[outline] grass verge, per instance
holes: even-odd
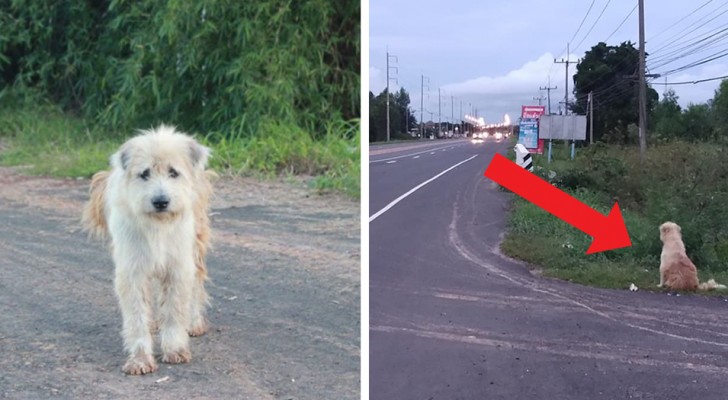
[[[616,201],[620,205],[632,242],[632,247],[590,255],[585,254],[591,238],[524,200],[516,197],[509,219],[509,231],[501,247],[505,254],[542,267],[544,275],[598,287],[627,288],[631,282],[644,289],[657,289],[661,247],[658,226],[669,219],[681,225],[687,252],[698,268],[700,281],[715,278],[719,283],[728,283],[728,213],[723,201],[728,193],[728,168],[721,161],[726,155],[722,147],[709,144],[695,144],[672,142],[650,146],[645,163],[640,163],[637,148],[596,144],[588,149],[577,149],[576,160],[569,160],[569,150],[561,144],[554,146],[554,162],[547,164],[546,155],[535,156],[535,173],[576,198],[606,215]]]
[[[297,126],[266,121],[254,138],[249,138],[211,133],[199,140],[213,149],[211,167],[219,172],[270,177],[282,175],[312,175],[311,186],[320,193],[329,192],[343,193],[357,200],[360,195],[360,149],[358,121],[330,123],[321,138],[313,139],[312,135]],[[108,132],[89,124],[83,119],[63,113],[55,106],[45,103],[4,105],[0,108],[0,166],[23,166],[31,174],[61,177],[89,177],[96,171],[107,168],[109,157],[131,133]]]

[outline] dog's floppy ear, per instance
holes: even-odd
[[[130,158],[128,149],[125,146],[111,156],[110,162],[111,166],[115,168],[119,168],[123,170],[126,170],[129,164]]]
[[[189,152],[190,158],[194,167],[203,170],[207,167],[207,164],[210,153],[210,149],[200,144],[194,140],[189,140]]]
[[[665,235],[669,230],[669,228],[666,224],[662,223],[664,224],[660,225],[659,230],[661,234],[661,235]]]

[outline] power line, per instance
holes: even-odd
[[[696,84],[711,81],[726,79],[728,79],[728,75],[727,75],[716,77],[704,79],[692,81],[672,82],[663,82],[665,83],[657,82],[651,82],[652,84],[661,85],[675,85]]]
[[[570,38],[569,43],[573,42],[573,41],[583,25],[583,24],[587,18],[596,0],[592,0],[590,5],[585,15],[571,39]],[[568,55],[567,53],[567,57],[568,59]]]
[[[700,60],[692,62],[683,66],[670,70],[664,72],[659,75],[663,75],[671,74],[693,68],[697,66],[702,65],[721,58],[728,56],[728,50],[725,49],[718,52],[712,54]]]
[[[677,33],[666,40],[655,46],[657,49],[653,51],[653,54],[657,54],[664,49],[673,45],[689,35],[694,32],[704,27],[709,23],[726,13],[728,9],[714,16],[706,21],[702,21],[706,18],[709,17],[728,4],[728,0],[720,6],[707,15],[690,24]],[[681,36],[680,34],[691,28],[696,25],[699,25]]]
[[[726,27],[716,32],[702,38],[694,42],[689,43],[652,60],[651,64],[653,68],[659,68],[691,55],[710,49],[714,48],[722,44],[720,42],[724,37],[728,36],[728,24]],[[699,44],[704,41],[706,43]]]
[[[608,0],[604,7],[595,21],[589,30],[579,43],[575,46],[577,50],[580,46],[588,36],[596,25],[602,16],[604,12],[609,5],[611,1],[612,0]]]
[[[627,20],[634,12],[637,8],[639,4],[635,4],[635,5],[630,12],[622,21],[617,27],[604,41],[604,43],[607,43],[610,38],[618,31]]]
[[[678,26],[679,23],[683,22],[688,18],[708,4],[712,2],[712,0],[708,0],[696,9],[684,17],[680,18],[680,20],[676,21],[672,24],[649,39],[655,39],[659,36],[673,28],[673,27]]]
[[[587,11],[577,29],[574,33],[572,37],[567,43],[570,43],[574,41],[574,40],[588,16],[596,0],[592,0],[592,1]],[[559,56],[563,55],[564,51],[568,51],[568,44],[567,45],[567,46],[561,50],[558,54],[558,56]],[[551,64],[548,74],[548,78],[550,79],[553,67],[554,64]],[[566,54],[566,58],[568,59],[569,55],[570,54]]]
[[[606,43],[611,36],[614,35],[634,12],[638,5],[635,6],[619,25],[609,36],[604,42]],[[583,42],[599,20],[609,4],[611,0],[606,3],[606,4],[599,15],[587,34],[585,36],[579,44],[579,45]],[[548,74],[549,84],[550,86],[550,80],[553,69],[555,64],[551,64]],[[592,1],[591,5],[584,18],[585,20],[595,1]],[[564,50],[568,50],[569,46],[567,42],[567,46],[558,54],[563,54]],[[578,28],[577,31],[572,38],[572,42],[579,30]],[[566,54],[566,58],[568,58],[570,54]],[[580,26],[581,29],[581,23]]]

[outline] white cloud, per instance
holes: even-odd
[[[539,103],[533,98],[541,94],[539,87],[547,86],[549,73],[553,78],[551,85],[558,85],[559,90],[551,92],[552,111],[556,112],[558,108],[558,102],[563,99],[563,81],[556,80],[556,76],[563,76],[563,65],[554,65],[554,56],[548,51],[535,60],[525,62],[522,66],[499,76],[483,76],[456,83],[444,85],[442,89],[453,95],[477,106],[479,116],[485,116],[486,121],[500,121],[507,112],[512,117],[520,116],[521,105],[534,105]],[[569,67],[572,75],[575,71],[574,65]],[[570,59],[576,59],[576,55],[572,55]],[[546,105],[546,100],[542,104]]]
[[[552,54],[547,52],[536,60],[527,62],[518,69],[513,70],[502,76],[484,76],[468,80],[464,82],[448,84],[442,88],[456,95],[499,95],[520,93],[525,94],[532,94],[538,91],[538,87],[544,85],[545,80],[552,68],[554,58]]]

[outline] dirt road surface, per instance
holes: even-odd
[[[299,184],[260,182],[251,179],[223,178],[216,184],[217,196],[212,205],[212,224],[215,231],[214,248],[208,260],[212,282],[208,286],[212,299],[210,332],[199,338],[192,338],[192,363],[180,365],[161,364],[158,372],[140,377],[125,376],[120,369],[125,357],[120,336],[121,318],[112,289],[113,264],[104,244],[88,239],[79,226],[80,210],[87,196],[88,180],[59,180],[24,176],[11,169],[0,168],[0,397],[15,399],[63,398],[254,399],[358,399],[360,391],[360,253],[359,203],[331,196],[323,198],[311,193]]]

